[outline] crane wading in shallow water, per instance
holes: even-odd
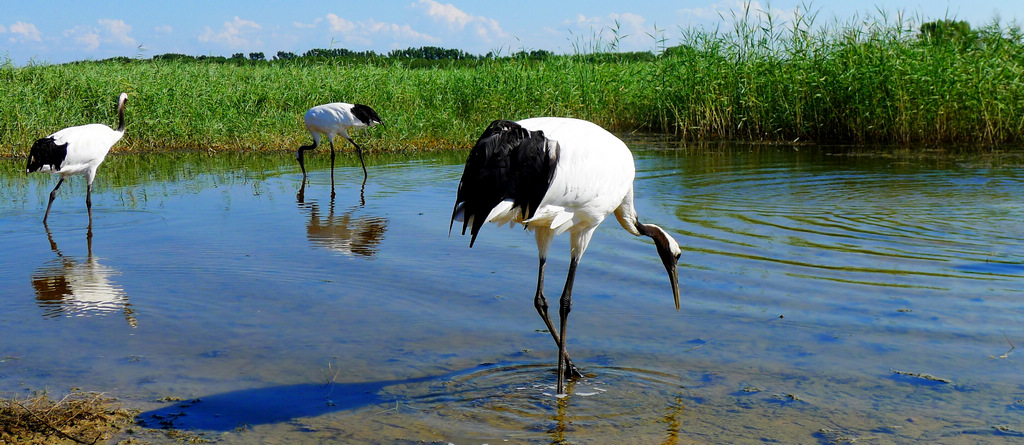
[[[361,163],[365,178],[367,174],[360,147],[353,140],[348,134],[348,130],[354,128],[367,128],[379,124],[384,125],[381,119],[371,107],[360,104],[336,103],[331,103],[313,107],[307,111],[304,117],[305,126],[312,136],[313,144],[299,147],[296,155],[305,180],[307,174],[304,166],[303,151],[312,150],[320,145],[321,135],[325,135],[331,148],[331,171],[332,189],[334,182],[333,176],[335,155],[333,140],[335,136],[339,135],[351,142],[355,147]]]
[[[60,175],[60,179],[50,194],[46,211],[42,222],[47,223],[48,215],[58,189],[67,177],[83,174],[86,176],[87,186],[86,202],[90,224],[92,220],[91,205],[91,189],[98,168],[113,145],[122,138],[125,129],[124,110],[128,97],[127,93],[120,93],[117,104],[118,128],[114,129],[102,124],[90,124],[66,128],[36,141],[31,148],[27,165],[27,172],[47,172]]]
[[[470,152],[458,190],[449,232],[456,220],[463,222],[462,234],[470,227],[472,246],[482,225],[487,222],[502,224],[521,223],[534,232],[539,254],[539,272],[534,303],[559,349],[557,392],[564,395],[564,379],[582,375],[572,362],[566,350],[566,323],[571,307],[571,296],[576,268],[598,225],[612,213],[625,230],[636,236],[644,235],[652,238],[671,282],[675,306],[679,311],[679,296],[677,264],[681,251],[675,239],[659,226],[639,222],[633,203],[633,184],[635,169],[631,152],[621,140],[597,125],[587,121],[567,118],[541,117],[516,122],[497,120],[489,125]],[[554,237],[568,230],[571,236],[571,258],[564,289],[559,302],[560,327],[556,330],[548,315],[548,304],[543,292],[544,272],[548,250]]]

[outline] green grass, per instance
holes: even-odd
[[[126,112],[127,134],[116,150],[292,150],[310,140],[302,125],[302,115],[310,106],[333,101],[359,102],[373,106],[388,125],[354,134],[369,150],[396,151],[470,146],[490,120],[549,115],[586,118],[617,132],[661,132],[692,140],[733,140],[919,144],[924,143],[1018,144],[1024,132],[1024,39],[1019,27],[992,23],[974,31],[971,41],[924,39],[908,19],[880,16],[816,26],[813,14],[783,23],[758,21],[748,14],[731,30],[680,30],[680,45],[659,49],[659,54],[616,54],[618,34],[609,42],[597,41],[571,55],[535,58],[509,57],[424,64],[402,59],[299,59],[256,63],[207,62],[191,60],[118,60],[71,64],[13,67],[9,62],[0,66],[0,151],[10,155],[24,155],[35,139],[69,125],[99,122],[115,125],[114,100],[121,90],[132,95]],[[657,35],[653,46],[663,45],[667,38]]]

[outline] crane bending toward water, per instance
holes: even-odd
[[[582,375],[572,362],[566,350],[566,323],[571,307],[571,295],[577,266],[597,227],[607,216],[613,214],[625,230],[634,235],[651,237],[670,279],[675,305],[679,311],[679,295],[677,265],[681,252],[677,241],[659,226],[640,223],[633,202],[635,168],[631,152],[621,140],[594,123],[572,118],[541,117],[518,121],[496,120],[489,125],[470,152],[458,190],[449,231],[456,220],[461,221],[463,235],[468,227],[471,233],[471,248],[483,223],[511,224],[521,223],[534,232],[539,253],[539,270],[534,305],[559,348],[557,392],[564,395],[564,379]],[[571,236],[571,257],[567,276],[559,304],[559,328],[557,332],[548,314],[548,304],[543,291],[544,271],[548,250],[555,236],[568,231]]]
[[[40,171],[60,175],[59,181],[50,193],[49,200],[43,220],[45,224],[57,191],[66,178],[75,175],[85,175],[87,183],[86,202],[90,224],[92,220],[91,203],[91,189],[98,168],[113,145],[122,138],[125,130],[124,111],[128,97],[127,93],[120,93],[117,104],[118,126],[115,130],[103,124],[90,124],[66,128],[36,141],[31,148],[26,169],[28,173]]]
[[[312,150],[320,145],[321,135],[325,135],[331,148],[331,178],[333,187],[333,179],[335,155],[333,140],[335,136],[339,135],[351,142],[355,147],[361,163],[365,178],[367,174],[360,147],[348,134],[348,130],[354,128],[367,128],[379,124],[383,125],[381,118],[371,107],[360,104],[338,103],[330,103],[310,108],[304,116],[305,127],[310,133],[313,139],[313,144],[299,147],[296,155],[305,180],[307,174],[304,166],[303,151]]]

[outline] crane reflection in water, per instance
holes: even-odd
[[[387,230],[388,218],[370,215],[362,215],[360,211],[365,205],[365,192],[366,178],[364,177],[360,191],[359,204],[340,212],[336,211],[333,187],[326,215],[324,214],[319,203],[315,201],[305,203],[305,180],[297,193],[297,202],[302,209],[308,212],[309,220],[306,225],[307,239],[314,245],[348,256],[373,257],[377,252]]]
[[[48,318],[97,316],[121,313],[131,327],[137,327],[137,320],[126,291],[111,278],[121,273],[117,269],[101,264],[98,257],[94,255],[92,246],[93,232],[90,224],[86,235],[87,255],[84,260],[63,254],[58,247],[48,227],[44,224],[51,250],[58,256],[36,270],[31,277],[32,285],[36,294],[37,305],[44,310],[44,316]]]

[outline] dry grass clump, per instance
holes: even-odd
[[[114,399],[98,393],[84,392],[73,392],[56,401],[52,400],[44,391],[26,399],[0,399],[0,443],[35,444],[65,444],[70,443],[89,444],[98,443],[110,438],[132,423],[134,413],[122,408]]]

